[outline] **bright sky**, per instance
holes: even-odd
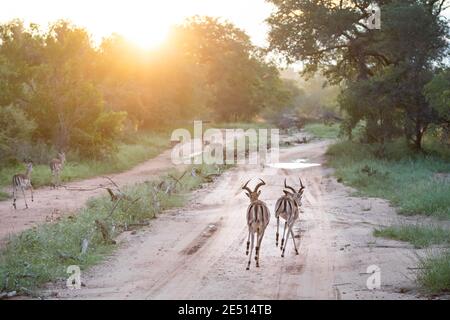
[[[272,6],[263,0],[38,0],[15,0],[4,2],[0,11],[0,22],[6,22],[18,17],[27,23],[34,22],[46,27],[48,23],[62,18],[67,19],[80,26],[86,27],[91,33],[96,41],[115,32],[123,35],[133,42],[145,48],[150,48],[159,44],[165,39],[171,25],[182,22],[187,16],[199,15],[220,16],[230,21],[247,32],[251,37],[254,44],[264,46],[266,42],[266,36],[268,29],[264,22],[265,18],[269,16]]]

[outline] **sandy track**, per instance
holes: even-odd
[[[239,166],[227,172],[211,185],[193,193],[191,202],[184,208],[166,212],[153,221],[150,227],[142,229],[136,234],[124,233],[119,239],[119,250],[105,262],[82,274],[82,280],[86,286],[74,291],[54,286],[48,290],[57,292],[57,297],[61,299],[301,299],[413,299],[418,297],[414,288],[413,275],[408,268],[415,265],[415,251],[410,246],[393,241],[374,238],[372,232],[374,227],[398,222],[399,218],[384,200],[357,198],[350,196],[352,190],[337,183],[330,175],[331,171],[323,166],[292,170],[250,166]],[[272,211],[277,198],[281,193],[284,176],[294,183],[300,174],[306,186],[303,214],[293,230],[300,245],[300,255],[295,255],[292,242],[288,243],[285,258],[280,258],[280,249],[275,247],[276,219],[272,216],[261,247],[261,267],[257,269],[253,263],[250,271],[246,271],[245,243],[247,235],[245,212],[248,202],[240,187],[246,179],[262,177],[267,183],[263,190],[261,198],[266,201]],[[281,161],[286,162],[305,157],[311,162],[323,163],[323,155],[329,143],[321,141],[286,149],[281,153]],[[368,266],[375,264],[381,268],[381,290],[367,290],[366,281],[369,275],[365,273]]]
[[[39,224],[45,222],[47,216],[50,216],[55,209],[64,214],[69,214],[84,206],[88,199],[105,193],[105,189],[100,189],[89,191],[80,191],[68,190],[62,187],[55,189],[48,187],[35,190],[34,197],[34,202],[30,202],[29,192],[27,192],[27,200],[30,208],[26,210],[21,193],[17,201],[17,210],[13,209],[12,200],[0,201],[0,246],[12,235]],[[148,180],[158,175],[162,172],[174,167],[171,161],[171,150],[167,150],[158,156],[139,165],[128,171],[122,173],[110,175],[119,186],[130,185]],[[102,185],[108,185],[110,181],[101,177],[94,178],[65,184],[67,188],[77,188],[92,189]]]

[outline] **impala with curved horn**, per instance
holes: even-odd
[[[285,250],[289,236],[291,235],[294,245],[297,256],[298,254],[298,250],[295,242],[295,238],[293,233],[292,228],[295,222],[299,216],[299,208],[302,204],[301,202],[303,194],[305,187],[299,177],[300,183],[300,187],[297,192],[293,187],[287,185],[286,178],[284,182],[284,195],[277,200],[275,207],[275,216],[277,220],[276,247],[278,246],[279,232],[279,221],[280,217],[285,220],[285,224],[280,248],[282,252],[281,257],[284,257]]]
[[[21,174],[15,174],[12,178],[13,203],[14,210],[16,207],[17,194],[19,189],[21,190],[23,195],[26,209],[28,209],[28,205],[26,199],[25,190],[30,190],[31,192],[31,201],[33,202],[34,201],[33,196],[33,188],[31,182],[31,175],[33,168],[33,161],[29,160],[24,162],[26,162],[26,172]]]
[[[261,247],[261,243],[264,235],[265,230],[269,222],[270,218],[270,213],[268,208],[266,204],[262,201],[258,199],[262,191],[257,189],[266,184],[261,178],[260,180],[261,182],[257,184],[253,192],[247,185],[250,181],[250,180],[246,182],[242,189],[247,191],[246,194],[250,200],[250,204],[247,210],[247,224],[249,232],[248,237],[246,249],[246,255],[249,255],[249,259],[248,264],[246,270],[249,270],[251,262],[252,253],[254,245],[254,238],[256,232],[256,242],[255,255],[256,267],[259,267],[259,256]]]

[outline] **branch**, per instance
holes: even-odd
[[[334,46],[323,49],[314,52],[308,53],[303,54],[306,56],[311,56],[316,55],[329,51],[341,48],[349,48],[349,45],[336,45],[338,46]]]

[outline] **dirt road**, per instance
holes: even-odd
[[[150,227],[142,229],[135,234],[125,233],[118,239],[120,248],[104,263],[82,274],[82,280],[85,285],[81,290],[71,290],[55,287],[48,289],[56,292],[59,299],[302,299],[416,299],[419,295],[414,291],[413,273],[409,268],[416,265],[416,251],[406,244],[372,237],[374,227],[395,223],[401,219],[384,200],[351,197],[351,190],[338,183],[330,175],[331,171],[322,165],[302,168],[291,169],[257,166],[239,166],[227,172],[211,185],[193,193],[190,203],[184,208],[166,212],[153,221]],[[299,175],[307,187],[304,197],[303,212],[294,229],[300,253],[296,256],[291,241],[287,246],[285,258],[281,258],[279,248],[275,247],[276,219],[272,216],[261,247],[261,267],[257,269],[253,263],[250,271],[246,271],[245,245],[247,234],[245,215],[248,200],[240,188],[247,179],[263,178],[268,184],[262,188],[261,200],[266,201],[272,212],[276,199],[280,196],[285,176],[293,184],[297,183]],[[288,163],[311,163],[322,164],[328,141],[319,141],[282,150],[280,161]],[[372,291],[367,288],[366,282],[370,275],[365,272],[370,265],[376,265],[381,271],[381,289]]]

